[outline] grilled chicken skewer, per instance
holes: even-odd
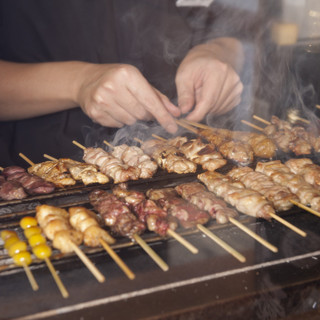
[[[101,273],[86,255],[82,252],[78,246],[82,243],[83,239],[83,234],[77,230],[73,229],[69,221],[69,213],[64,209],[52,206],[46,205],[41,205],[36,207],[36,218],[39,224],[47,238],[52,241],[52,245],[63,253],[75,252],[82,261],[96,278],[100,282],[105,282],[105,277]]]
[[[46,154],[43,156],[48,159],[58,163],[58,167],[60,168],[62,172],[69,172],[74,180],[80,181],[85,185],[93,184],[95,183],[104,184],[109,182],[109,178],[106,175],[99,171],[97,166],[90,164],[81,162],[66,158],[57,159]]]
[[[221,154],[215,149],[213,145],[202,142],[201,139],[191,139],[189,140],[185,137],[178,137],[171,139],[167,140],[154,134],[152,136],[157,139],[164,141],[180,150],[184,155],[187,159],[199,165],[201,165],[204,170],[214,171],[224,166],[227,162],[227,160],[223,158]]]
[[[92,211],[86,208],[82,207],[69,207],[70,221],[71,225],[77,230],[83,233],[84,240],[84,244],[90,247],[97,247],[102,245],[118,265],[125,273],[131,280],[135,278],[134,274],[116,253],[109,245],[115,243],[115,239],[105,230],[101,228],[99,224],[97,219],[97,215]]]
[[[204,183],[210,191],[214,192],[218,196],[223,198],[228,203],[236,207],[238,211],[253,217],[262,218],[269,220],[272,218],[283,224],[295,232],[304,237],[306,236],[306,233],[275,214],[275,211],[272,205],[258,192],[251,189],[247,189],[241,182],[232,180],[230,177],[214,172],[208,172],[208,171],[198,175],[198,179]]]
[[[89,198],[90,202],[94,208],[102,217],[106,225],[110,227],[115,234],[121,235],[137,242],[142,248],[157,264],[163,271],[167,271],[169,267],[143,239],[139,236],[145,229],[145,225],[140,221],[136,217],[125,204],[114,195],[102,190],[96,189],[89,194]]]
[[[114,188],[112,193],[125,202],[128,207],[135,213],[139,220],[145,224],[149,231],[155,232],[162,237],[168,235],[173,237],[183,245],[190,251],[195,254],[198,253],[198,249],[174,231],[177,227],[176,219],[172,217],[168,216],[167,212],[155,204],[154,200],[146,199],[144,193],[138,191],[128,190],[127,187],[122,184],[121,186],[119,185]]]
[[[89,164],[97,165],[101,172],[114,180],[114,183],[118,183],[125,182],[129,180],[138,180],[140,175],[141,170],[136,167],[128,166],[108,152],[107,152],[101,148],[86,148],[74,140],[73,143],[84,150],[84,154],[83,159],[86,163],[91,163]]]
[[[155,201],[165,210],[170,214],[176,217],[182,225],[182,226],[187,228],[196,227],[202,232],[231,254],[241,262],[245,262],[246,260],[244,256],[231,247],[226,243],[216,236],[209,230],[203,226],[209,219],[208,213],[178,196],[177,191],[173,188],[163,188],[161,189],[151,189],[146,192],[147,196],[151,199]]]
[[[24,160],[30,164],[30,167],[28,168],[28,172],[37,176],[40,177],[48,182],[50,182],[59,187],[62,187],[74,185],[76,182],[71,176],[69,173],[65,172],[61,172],[60,168],[59,168],[57,163],[51,161],[47,161],[40,163],[36,164],[31,161],[28,157],[21,153],[19,153],[19,156],[23,158]]]
[[[175,121],[182,127],[200,136],[210,142],[222,155],[225,158],[235,162],[241,165],[248,165],[253,162],[253,151],[250,145],[249,145],[240,141],[236,141],[225,138],[221,133],[217,133],[210,129],[197,129],[191,126],[180,120]]]
[[[255,170],[259,172],[263,173],[270,177],[272,180],[281,185],[287,186],[287,188],[299,198],[300,203],[307,206],[310,205],[312,209],[318,212],[320,211],[320,191],[305,181],[305,179],[300,175],[295,174],[291,172],[289,168],[279,160],[264,163],[258,162]],[[312,211],[309,212],[313,213]]]
[[[255,157],[269,159],[273,158],[276,154],[277,147],[276,146],[272,139],[271,139],[264,134],[259,134],[251,132],[239,131],[233,131],[225,129],[212,128],[206,125],[195,122],[189,121],[184,119],[180,121],[190,124],[196,127],[204,129],[209,129],[215,133],[223,136],[227,140],[232,140],[236,141],[237,140],[250,145],[253,151]]]
[[[136,167],[140,169],[140,173],[139,178],[145,179],[147,178],[151,178],[157,170],[158,166],[155,161],[151,160],[150,156],[144,153],[142,149],[136,146],[129,146],[124,144],[117,146],[112,145],[106,141],[103,142],[112,149],[112,154],[113,156],[129,166]]]
[[[169,173],[174,172],[180,174],[188,173],[192,173],[196,172],[197,164],[189,160],[176,148],[170,145],[166,142],[155,139],[148,140],[143,142],[142,140],[135,139],[141,143],[141,148],[144,152],[152,157],[157,163],[159,167],[163,169],[168,171]]]
[[[238,215],[237,211],[233,209],[228,207],[224,201],[218,198],[211,192],[207,191],[204,185],[198,182],[191,182],[176,186],[175,189],[183,198],[197,206],[199,208],[208,212],[213,219],[216,219],[217,223],[222,224],[229,222],[235,225],[242,230],[273,252],[277,252],[279,250],[277,248],[259,236],[237,220],[235,219]]]

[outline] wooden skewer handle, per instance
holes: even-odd
[[[99,240],[101,244],[103,247],[117,264],[123,271],[128,277],[129,279],[133,280],[135,277],[135,275],[123,261],[117,254],[109,245],[109,244],[104,241],[104,240],[100,238]]]
[[[184,246],[191,252],[194,254],[196,254],[200,251],[189,242],[180,235],[173,230],[172,229],[168,229],[167,233],[168,235],[173,237],[174,238]]]
[[[287,221],[285,220],[273,213],[270,213],[270,216],[276,220],[289,228],[298,234],[304,237],[306,237],[307,233],[293,225]]]
[[[23,267],[27,276],[31,286],[34,291],[36,291],[40,288],[39,287],[29,267],[27,266],[29,265],[23,264]]]
[[[68,298],[69,296],[69,294],[61,280],[56,271],[50,260],[47,258],[45,258],[45,261],[56,283],[61,293],[64,298]]]
[[[101,283],[105,281],[105,277],[103,275],[96,267],[92,262],[82,251],[78,246],[71,241],[70,240],[70,245],[71,245],[74,251],[86,266],[96,278]]]

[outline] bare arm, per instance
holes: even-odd
[[[15,63],[0,61],[0,71],[4,76],[0,78],[0,120],[18,120],[52,113],[80,106],[85,113],[96,122],[104,126],[115,127],[120,127],[133,124],[136,120],[147,120],[154,118],[167,130],[172,133],[178,129],[173,117],[181,115],[179,109],[171,103],[169,99],[149,84],[137,68],[124,64],[96,64],[73,61],[74,62],[60,62],[29,64]]]

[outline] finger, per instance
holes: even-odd
[[[175,117],[179,117],[181,116],[181,112],[179,108],[172,103],[166,95],[162,94],[159,90],[155,89],[157,93],[163,104],[170,113],[171,115]]]
[[[164,128],[170,133],[175,133],[178,129],[177,125],[172,117],[164,105],[162,101],[149,83],[142,77],[142,79],[134,85],[131,85],[128,89],[136,98],[140,103],[160,124]]]
[[[95,122],[98,123],[103,126],[110,127],[114,127],[119,128],[123,126],[124,125],[123,123],[118,121],[115,119],[109,114],[101,110],[97,110],[96,112],[95,110],[95,116],[90,118]]]
[[[243,91],[243,85],[241,81],[237,82],[239,83],[236,83],[235,87],[231,88],[222,102],[219,101],[217,104],[218,105],[216,109],[215,110],[217,114],[222,114],[229,111],[241,102],[241,95]],[[235,101],[240,101],[236,104]]]
[[[195,91],[194,87],[193,82],[187,79],[187,81],[184,77],[180,76],[177,76],[176,83],[177,92],[178,100],[178,105],[182,113],[184,114],[190,111],[193,107],[195,103]]]

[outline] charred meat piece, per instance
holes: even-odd
[[[115,146],[112,152],[112,155],[126,164],[130,166],[139,168],[141,170],[139,178],[151,178],[157,170],[158,166],[156,162],[151,159],[149,155],[145,154],[142,149],[136,146],[129,146],[125,144],[121,144],[123,145]]]
[[[18,182],[13,180],[11,181],[7,181],[4,176],[0,175],[0,198],[4,200],[6,200],[23,199],[27,197],[27,195],[22,185]]]
[[[154,139],[155,140],[149,140],[143,143],[141,147],[144,152],[150,156],[157,162],[158,166],[165,170],[169,172],[174,172],[179,174],[190,173],[194,173],[197,168],[197,164],[187,159],[186,158],[183,153],[176,148],[163,141],[158,140]]]
[[[221,153],[218,152],[212,144],[205,143],[200,139],[191,139],[189,140],[185,137],[176,137],[176,138],[168,140],[168,144],[172,145],[178,149],[184,154],[186,158],[196,163],[197,164],[201,165],[204,170],[213,171],[224,166],[228,161],[222,157]]]
[[[31,195],[40,194],[47,194],[53,192],[55,189],[55,185],[52,183],[45,180],[35,175],[30,174],[24,169],[20,167],[16,166],[6,167],[3,171],[3,175],[6,177],[7,181],[15,181],[19,183],[24,189],[27,193]]]
[[[97,189],[93,191],[89,194],[89,198],[90,202],[94,208],[103,218],[106,225],[109,226],[114,233],[127,237],[132,238],[134,234],[141,234],[145,229],[144,224],[138,220],[135,216],[130,210],[128,206],[126,205],[114,195],[102,190]]]
[[[120,160],[116,158],[111,154],[107,152],[101,148],[87,148],[84,152],[83,160],[87,163],[93,164],[98,166],[101,172],[114,180],[114,183],[120,183],[125,182],[129,180],[138,180],[140,175],[141,170],[137,167],[133,167],[125,164]]]
[[[217,197],[211,192],[207,191],[204,185],[198,182],[192,182],[188,183],[181,184],[175,187],[175,189],[182,198],[197,206],[199,209],[207,211],[213,219],[216,219],[217,223],[222,224],[229,222],[229,217],[237,217],[238,215],[237,211],[231,208],[229,208],[225,202]]]
[[[150,199],[155,201],[169,214],[178,219],[180,224],[185,228],[190,228],[194,227],[198,224],[203,224],[207,223],[210,217],[205,211],[200,209],[191,203],[181,198],[175,190],[174,188],[166,188],[162,189],[151,189],[147,191],[147,195]]]
[[[208,171],[198,175],[198,179],[204,183],[210,191],[214,192],[217,196],[221,197],[228,203],[237,208],[237,210],[245,214],[258,218],[270,219],[270,213],[275,213],[274,209],[270,203],[258,192],[251,189],[247,189],[242,183],[237,181],[233,181],[230,177],[225,176],[216,172],[210,172]]]
[[[76,181],[71,177],[70,173],[68,173],[66,168],[59,167],[59,163],[56,161],[47,161],[33,165],[32,166],[28,168],[28,172],[42,178],[43,179],[50,182],[54,183],[56,186],[61,187],[70,186],[76,184]]]
[[[136,215],[140,221],[144,223],[147,227],[149,231],[155,232],[161,236],[165,236],[169,228],[173,230],[177,229],[177,223],[175,219],[171,219],[168,215],[166,211],[161,208],[152,200],[146,199],[144,194],[138,191],[128,190],[123,186],[117,186],[113,189],[113,193],[119,198],[123,200]]]

